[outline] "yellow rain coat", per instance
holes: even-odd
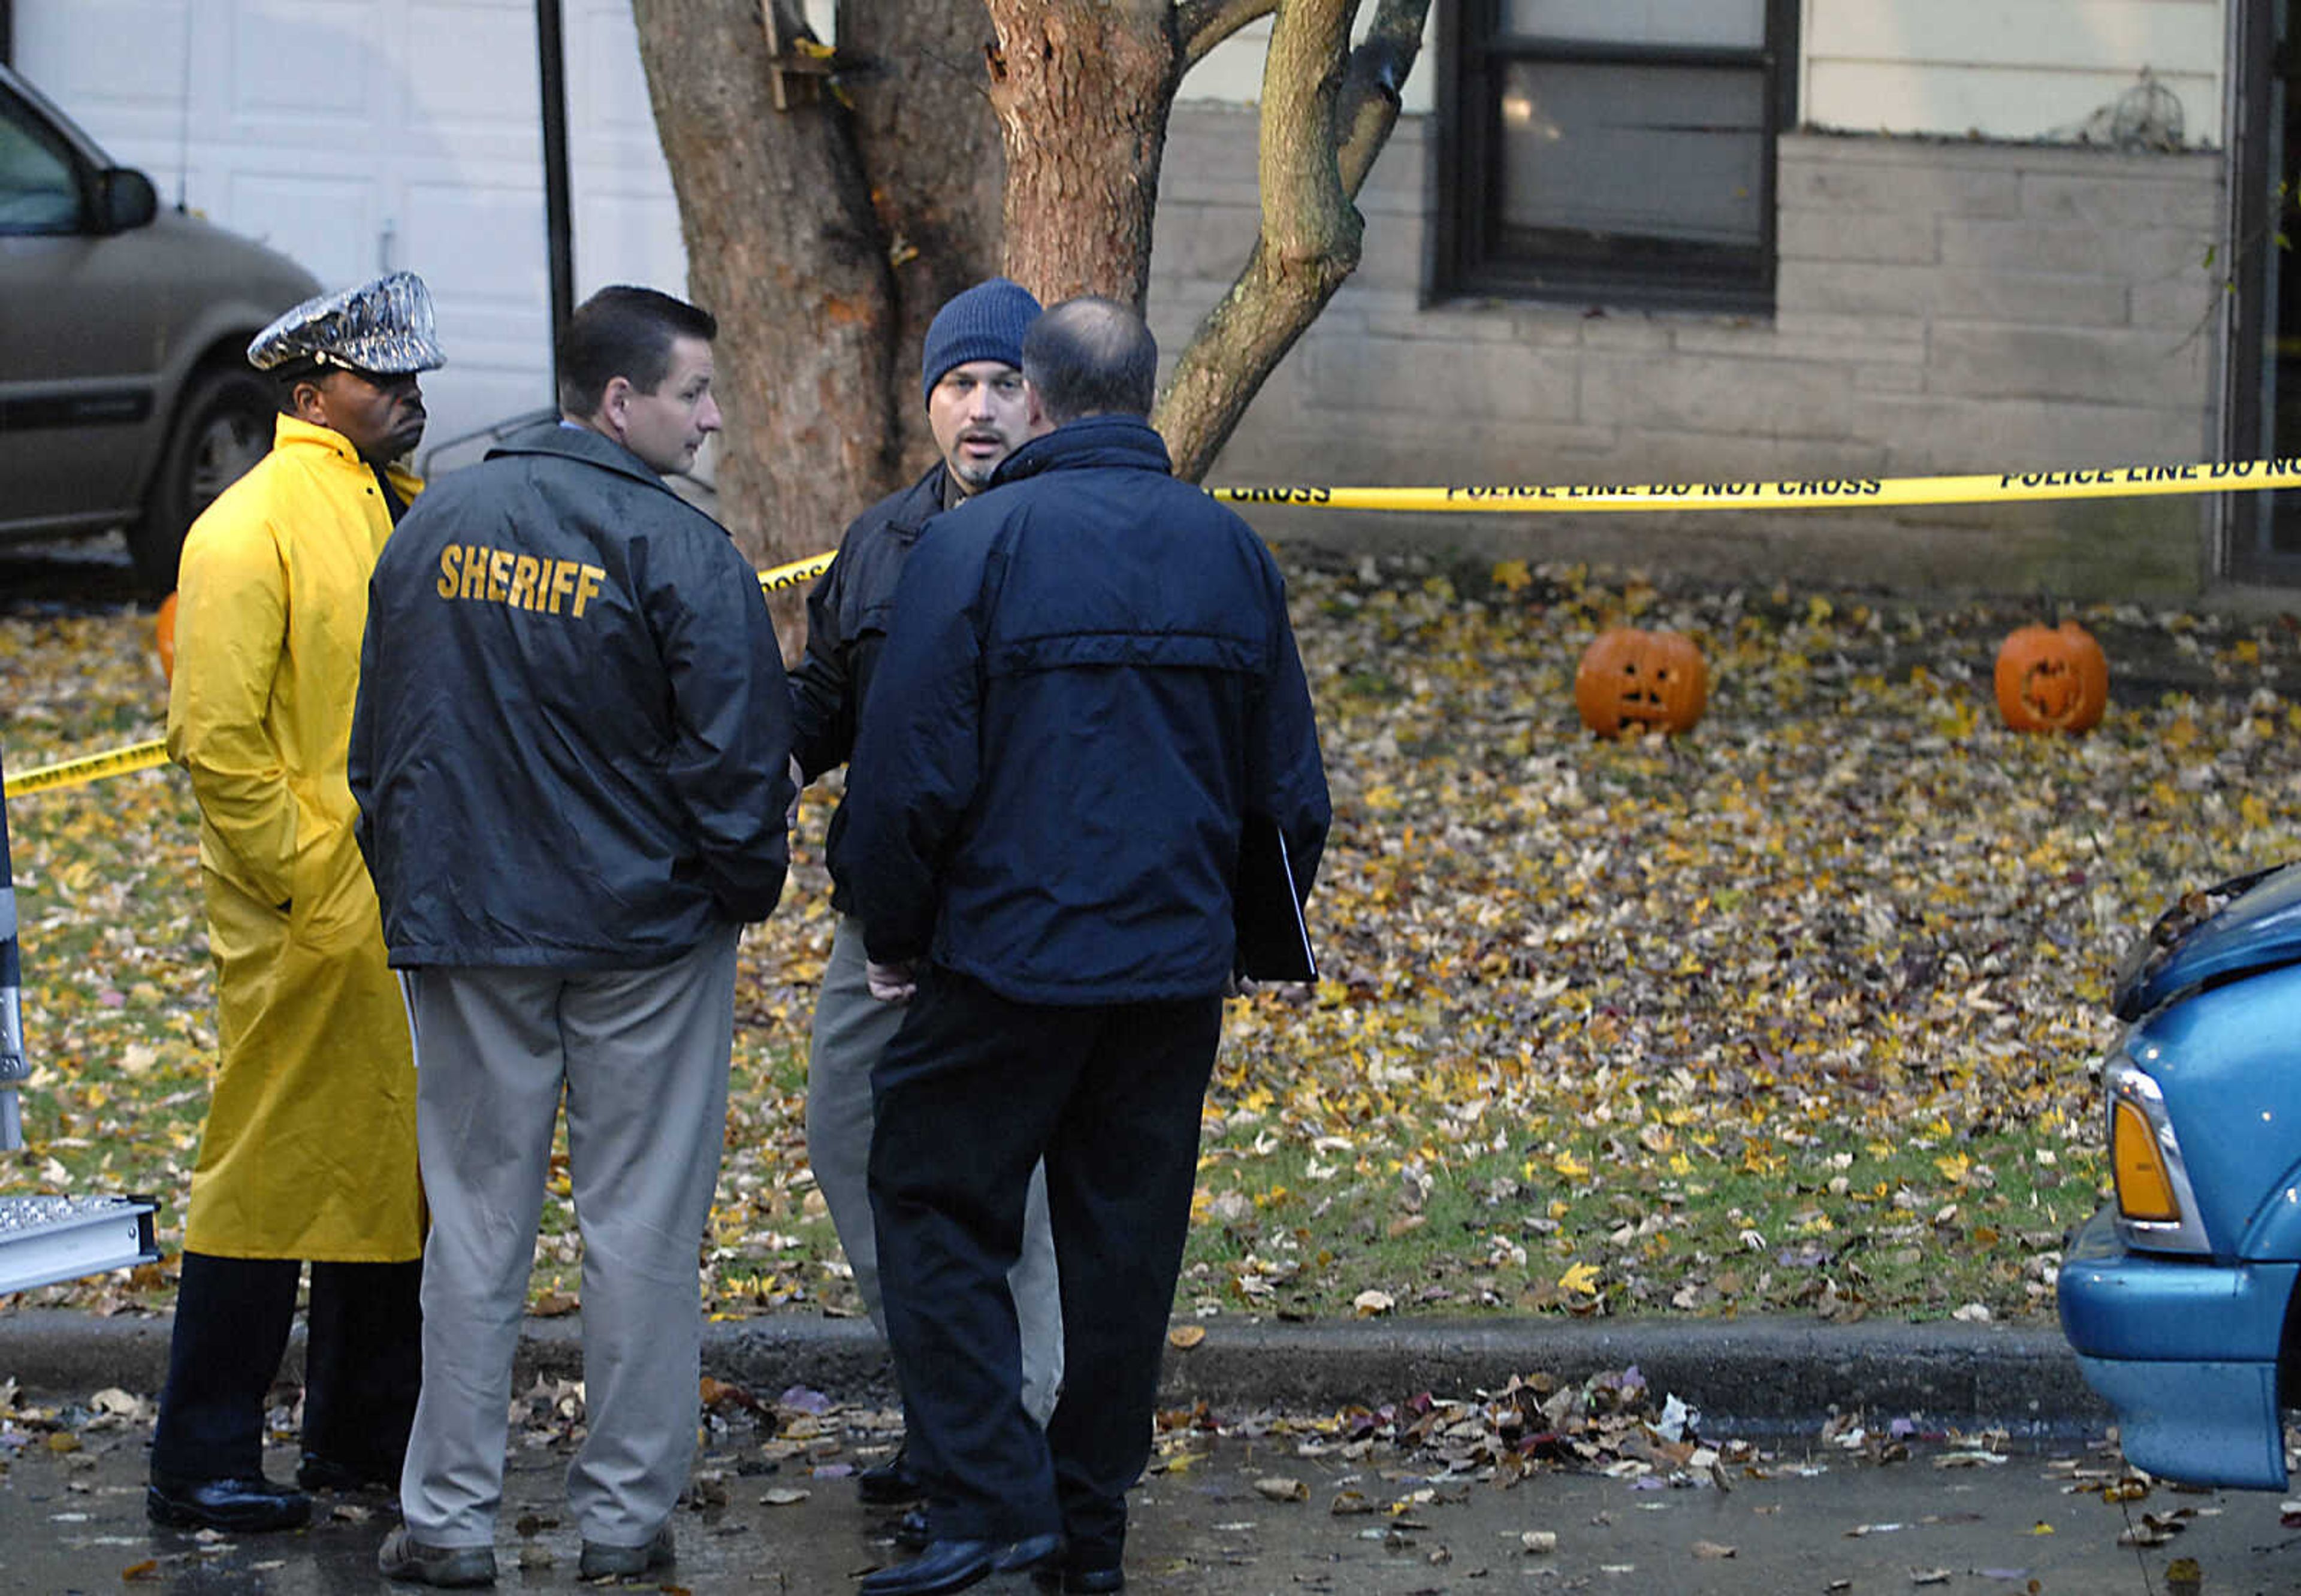
[[[377,900],[356,840],[346,765],[370,573],[392,523],[372,472],[339,433],[282,415],[272,451],[197,519],[186,540],[179,581],[178,652],[168,714],[167,751],[189,773],[201,813],[200,856],[220,1012],[221,1064],[191,1182],[186,1248],[224,1257],[360,1262],[408,1261],[421,1256],[425,1220],[416,1162],[415,1082],[404,1002],[386,963]],[[394,472],[395,489],[411,500],[421,484]]]

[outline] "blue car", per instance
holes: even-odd
[[[2301,864],[2238,878],[2185,898],[2157,922],[2119,977],[2113,1007],[2125,1025],[2103,1073],[2115,1195],[2069,1246],[2057,1280],[2060,1321],[2088,1383],[2117,1412],[2126,1458],[2155,1475],[2204,1484],[2282,1490],[2287,1483],[2280,1408],[2301,1398],[2301,1331],[2294,1290],[2301,1270]]]

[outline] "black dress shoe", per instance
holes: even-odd
[[[256,1533],[299,1527],[310,1520],[311,1499],[299,1491],[275,1484],[261,1475],[200,1481],[153,1471],[146,1494],[147,1517],[156,1525],[177,1528],[208,1528],[234,1533]]]
[[[341,1461],[308,1450],[302,1454],[297,1472],[297,1483],[303,1491],[348,1493],[369,1490],[397,1490],[402,1469],[397,1465],[365,1466]]]
[[[1124,1590],[1125,1583],[1122,1567],[1115,1566],[1095,1568],[1062,1567],[1041,1567],[1033,1574],[1034,1584],[1042,1592],[1060,1592],[1065,1596],[1103,1596]]]
[[[859,1500],[867,1507],[895,1507],[916,1501],[924,1495],[923,1482],[908,1468],[906,1451],[899,1450],[891,1460],[861,1472],[856,1476]]]
[[[934,1539],[928,1514],[924,1508],[912,1508],[893,1522],[891,1531],[891,1537],[899,1545],[914,1551],[924,1550]]]
[[[860,1596],[936,1596],[969,1588],[987,1577],[1005,1548],[1002,1542],[977,1540],[939,1540],[932,1542],[917,1558],[869,1574],[859,1583]]]
[[[1066,1544],[1061,1534],[1050,1533],[1025,1538],[1008,1544],[993,1560],[994,1571],[1002,1574],[1031,1572],[1061,1566]]]

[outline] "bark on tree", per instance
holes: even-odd
[[[1008,171],[1005,203],[1007,272],[1050,304],[1084,293],[1100,294],[1140,308],[1145,298],[1159,171],[1170,107],[1183,67],[1183,51],[1173,0],[985,0],[998,38],[991,62],[991,98],[1004,141]]]
[[[897,318],[888,254],[846,112],[826,95],[779,113],[772,104],[770,52],[756,0],[634,0],[633,10],[655,115],[678,203],[690,268],[690,296],[720,318],[715,387],[726,421],[717,462],[718,514],[749,556],[764,564],[820,551],[858,508],[886,491],[893,468],[891,333]],[[776,0],[785,39],[804,32],[796,8]]]
[[[991,113],[986,54],[993,35],[988,17],[977,4],[921,4],[916,0],[842,0],[837,13],[839,79],[852,105],[857,152],[884,238],[893,280],[894,316],[889,325],[894,411],[899,423],[898,480],[909,481],[933,463],[934,452],[918,384],[920,355],[932,316],[951,296],[1002,271],[1000,222],[1006,167],[999,130]]]

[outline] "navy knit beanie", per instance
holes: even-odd
[[[1008,279],[998,276],[952,297],[933,317],[924,344],[922,401],[928,397],[942,376],[958,366],[982,360],[994,360],[1020,369],[1024,338],[1041,312],[1041,305],[1029,291]]]

